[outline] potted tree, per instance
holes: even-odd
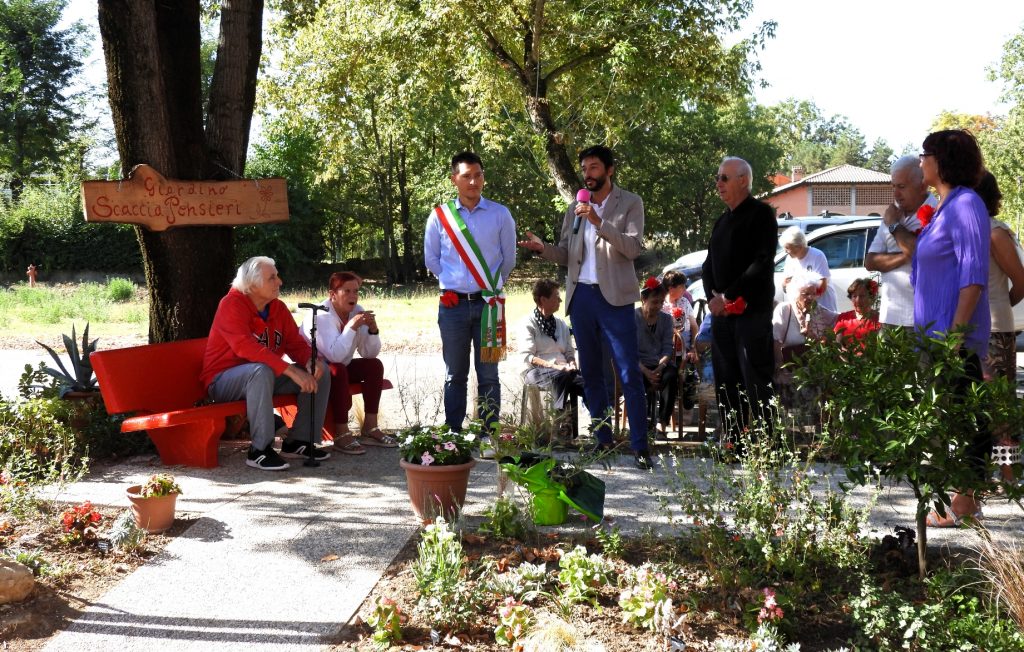
[[[458,433],[449,430],[446,425],[430,427],[416,425],[399,433],[401,459],[400,464],[406,474],[408,491],[414,512],[425,523],[431,522],[435,516],[441,515],[450,520],[464,503],[470,472],[477,462],[472,456],[476,437],[472,432]]]
[[[168,530],[174,523],[177,496],[183,492],[171,474],[154,474],[143,485],[135,485],[128,487],[127,494],[135,520],[136,524],[150,533],[159,533]]]

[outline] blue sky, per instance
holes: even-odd
[[[843,114],[864,134],[869,144],[881,136],[899,153],[907,143],[918,147],[934,117],[943,110],[976,114],[1005,113],[1006,107],[999,104],[1000,83],[987,81],[986,69],[999,63],[1004,42],[1024,27],[1024,0],[754,0],[754,11],[744,25],[743,33],[749,33],[765,19],[778,22],[776,35],[759,55],[763,68],[761,75],[771,86],[756,92],[759,102],[770,105],[789,97],[813,100],[826,115]]]

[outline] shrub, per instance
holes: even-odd
[[[588,602],[595,603],[598,589],[602,586],[609,584],[614,571],[612,565],[600,555],[596,554],[588,555],[585,547],[579,545],[571,551],[563,555],[559,562],[560,570],[558,576],[558,580],[562,587],[562,597],[568,603]]]
[[[107,296],[111,301],[119,303],[124,303],[133,299],[135,294],[136,288],[135,284],[130,279],[118,277],[108,279],[107,286]]]

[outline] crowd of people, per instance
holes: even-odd
[[[439,284],[437,317],[445,369],[443,403],[447,427],[461,431],[467,412],[470,363],[476,373],[475,417],[494,427],[502,410],[498,366],[508,346],[504,286],[516,264],[516,245],[565,268],[565,311],[569,324],[558,316],[562,287],[549,277],[533,285],[534,310],[523,317],[516,332],[524,382],[546,388],[556,411],[581,397],[591,416],[595,453],[612,450],[610,375],[614,375],[625,405],[631,449],[639,468],[652,468],[648,435],[667,430],[686,365],[696,366],[721,415],[725,435],[742,455],[740,433],[757,427],[771,431],[774,395],[787,407],[809,399],[793,391],[792,365],[811,340],[830,340],[844,346],[878,329],[912,328],[934,337],[961,336],[966,373],[959,391],[987,376],[1016,377],[1012,306],[1024,298],[1024,269],[1015,235],[998,217],[1001,198],[995,178],[984,170],[976,140],[965,130],[945,130],[928,135],[919,156],[903,156],[892,165],[892,199],[864,263],[876,276],[858,279],[845,289],[854,309],[837,315],[837,295],[825,257],[796,226],[778,234],[774,208],[752,196],[753,170],[743,158],[725,157],[714,179],[725,209],[713,225],[702,275],[708,313],[699,325],[684,275],[673,272],[640,283],[634,262],[643,249],[644,209],[642,198],[615,183],[615,153],[600,144],[581,151],[579,161],[586,190],[565,211],[556,241],[548,244],[528,230],[520,240],[510,209],[483,196],[484,166],[478,154],[463,151],[451,159],[451,178],[457,197],[431,211],[424,232],[424,262]],[[361,456],[368,446],[395,447],[395,438],[379,429],[377,417],[383,380],[379,332],[374,314],[358,304],[361,278],[347,271],[331,276],[327,297],[299,328],[278,296],[281,283],[272,259],[257,256],[244,263],[219,307],[210,333],[202,377],[211,400],[246,400],[252,441],[246,464],[263,470],[287,469],[286,457],[329,458],[312,423],[322,423],[330,407],[336,453]],[[990,453],[1010,475],[1021,456],[1010,425],[979,422],[969,456],[981,472]],[[298,414],[292,428],[277,432],[271,411],[274,393],[299,393]],[[951,515],[931,519],[939,527],[980,512],[980,505],[968,491],[954,496]],[[358,434],[348,430],[352,382],[361,385],[366,411]],[[783,283],[787,300],[775,305],[774,258],[779,244],[787,252]],[[272,446],[276,433],[284,437],[279,453]],[[659,406],[648,413],[648,399]]]

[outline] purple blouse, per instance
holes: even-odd
[[[977,284],[983,290],[969,322],[973,329],[966,335],[965,346],[983,358],[987,353],[990,325],[987,290],[990,240],[988,215],[984,203],[973,190],[957,186],[950,194],[918,237],[912,263],[911,283],[914,287],[914,321],[916,328],[927,328],[928,335],[942,335],[952,327],[961,288]]]

